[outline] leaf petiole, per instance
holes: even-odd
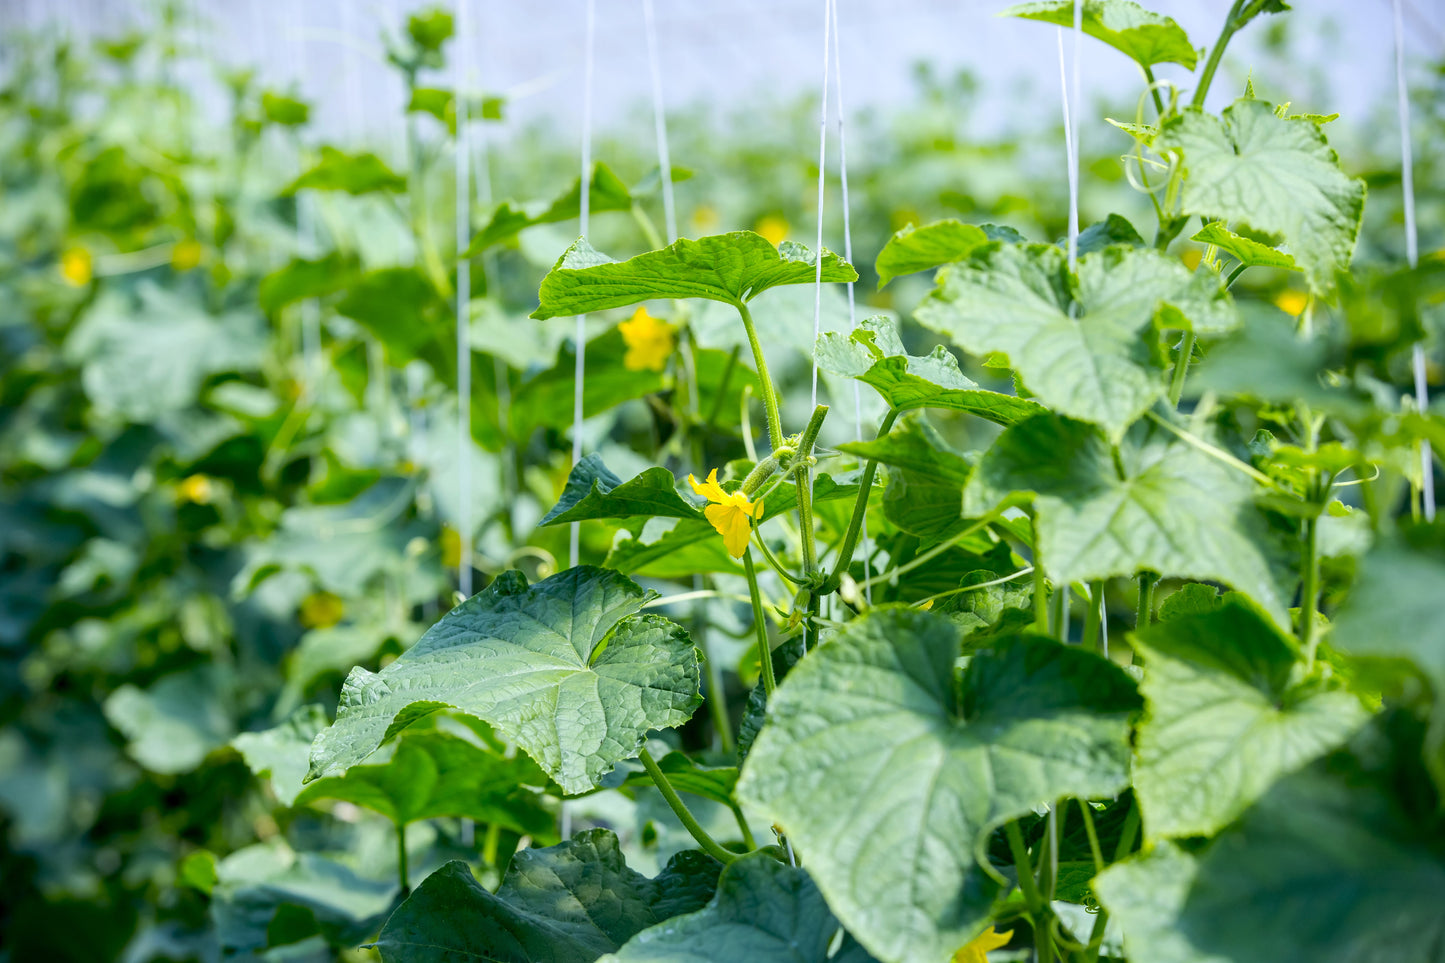
[[[644,747],[639,750],[639,759],[668,804],[680,821],[701,847],[707,853],[725,864],[737,859],[739,855],[718,844],[705,830],[692,814],[670,783],[647,749]]]

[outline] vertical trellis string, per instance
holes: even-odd
[[[834,105],[838,128],[838,142],[840,191],[843,220],[844,257],[851,265],[852,259],[849,190],[848,186],[843,76],[836,0],[829,0],[832,40]],[[871,567],[871,546],[865,509],[862,523],[861,540],[865,580],[864,585],[865,598],[868,604],[872,604]],[[853,385],[855,408],[855,434],[859,442],[864,441],[863,412],[861,385],[855,378]],[[846,284],[850,332],[856,325],[855,282],[850,281]]]
[[[469,61],[469,35],[468,0],[457,0],[454,75],[454,108],[456,120],[455,165],[455,240],[457,253],[456,294],[457,403],[456,455],[458,462],[458,520],[459,535],[458,586],[463,596],[471,597],[473,540],[471,500],[471,398],[470,263],[464,253],[470,241],[470,144],[465,74]]]
[[[303,370],[302,394],[309,399],[315,393],[321,350],[321,330],[320,307],[316,299],[310,298],[301,301],[301,343]],[[288,73],[295,84],[298,96],[304,99],[306,70],[305,43],[299,3],[287,6],[288,41],[285,46]],[[296,239],[298,251],[302,257],[314,256],[317,242],[311,200],[306,192],[297,192],[295,200],[297,224]],[[298,142],[298,164],[304,159]]]
[[[645,36],[650,69],[654,114],[654,120],[666,233],[668,244],[676,241],[678,236],[674,192],[671,174],[670,154],[666,124],[663,91],[652,0],[642,0]]]
[[[815,304],[813,334],[814,343],[812,351],[813,359],[811,391],[811,406],[815,408],[817,404],[819,371],[816,359],[816,342],[821,330],[822,273],[823,260],[822,253],[823,221],[825,190],[827,113],[830,66],[832,7],[833,0],[824,0],[823,73],[820,89],[818,181],[817,198],[817,223],[815,252]]]
[[[1412,271],[1418,266],[1418,245],[1413,178],[1413,163],[1408,92],[1405,76],[1402,0],[1393,0],[1393,17],[1397,103],[1401,142],[1402,184],[1407,264]],[[1432,450],[1429,440],[1421,440],[1422,506],[1426,521],[1433,521],[1436,510]],[[1428,389],[1424,343],[1417,341],[1413,348],[1412,364],[1417,407],[1422,411],[1428,407]]]
[[[583,120],[581,150],[580,210],[579,215],[581,236],[586,237],[589,231],[592,154],[592,122],[595,28],[595,0],[586,0],[586,16],[583,93]],[[576,316],[572,463],[574,467],[582,458],[584,409],[583,396],[585,370],[586,314]],[[574,567],[578,564],[580,549],[580,523],[572,522],[569,534],[569,564]]]

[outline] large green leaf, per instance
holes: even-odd
[[[385,963],[458,963],[463,960],[499,963],[592,963],[601,955],[617,949],[635,934],[664,920],[700,909],[713,896],[721,864],[698,851],[689,851],[676,855],[654,880],[627,868],[615,835],[596,828],[548,849],[524,849],[515,855],[496,894],[483,889],[465,863],[455,860],[429,876],[390,918],[376,943]]]
[[[968,412],[1005,426],[1045,410],[1037,402],[983,389],[960,372],[956,358],[940,345],[928,356],[914,356],[907,353],[893,321],[884,315],[864,320],[850,335],[825,331],[818,339],[815,358],[823,370],[858,379],[876,389],[890,407],[900,410],[935,408]]]
[[[541,837],[552,835],[557,817],[543,805],[539,794],[524,787],[546,787],[547,776],[525,755],[508,758],[501,752],[442,730],[410,732],[400,739],[391,758],[378,764],[354,766],[344,774],[307,783],[295,800],[297,807],[321,800],[342,800],[375,811],[399,825],[442,816],[464,817]]]
[[[302,189],[334,190],[356,195],[374,192],[401,192],[407,189],[406,178],[395,173],[376,155],[368,152],[349,154],[329,146],[322,146],[320,159],[287,187],[283,193],[290,194]]]
[[[767,853],[755,853],[731,863],[722,872],[715,899],[701,910],[640,932],[615,953],[604,957],[598,963],[715,963],[719,961],[762,963],[861,963],[871,959],[847,939],[835,955],[828,952],[840,928],[807,871],[784,865]]]
[[[308,780],[345,772],[397,732],[436,709],[450,706],[488,722],[531,755],[569,794],[586,791],[619,762],[634,757],[648,729],[676,727],[687,721],[700,703],[697,653],[683,629],[662,617],[637,614],[649,594],[617,572],[581,565],[529,586],[520,572],[504,572],[492,584],[448,613],[412,647],[378,673],[355,668],[345,683],[335,723],[316,738]]]
[[[972,471],[972,464],[962,455],[952,451],[944,439],[920,416],[905,417],[887,436],[870,441],[849,443],[840,446],[843,451],[889,466],[883,502],[885,517],[902,530],[932,541],[941,540],[962,527],[962,493]]]
[[[1436,796],[1420,776],[1418,734],[1399,716],[1380,720],[1363,731],[1348,751],[1342,750],[1281,781],[1212,844],[1195,855],[1167,843],[1105,871],[1095,883],[1101,901],[1123,925],[1125,946],[1133,963],[1277,963],[1286,959],[1327,963],[1439,963],[1445,960],[1445,915],[1440,914],[1440,894],[1445,891],[1445,837]]]
[[[297,708],[281,724],[269,729],[237,735],[231,743],[255,775],[268,778],[277,799],[284,806],[290,807],[301,790],[308,766],[309,748],[316,735],[329,724],[326,714],[321,705],[309,704]]]
[[[609,518],[653,517],[702,518],[702,511],[678,494],[676,479],[666,468],[652,467],[624,482],[604,464],[600,455],[594,453],[586,456],[572,469],[560,500],[540,522],[540,526],[567,524],[576,521]]]
[[[1333,288],[1335,272],[1348,267],[1360,225],[1365,195],[1364,181],[1346,176],[1317,123],[1307,119],[1278,117],[1271,103],[1241,98],[1218,118],[1193,108],[1167,119],[1155,145],[1158,150],[1182,152],[1185,171],[1181,201],[1184,213],[1245,224],[1255,231],[1282,237],[1315,291],[1326,292]]]
[[[586,376],[583,380],[583,417],[591,417],[611,409],[620,403],[662,390],[666,383],[662,374],[651,370],[629,370],[625,363],[627,347],[622,334],[614,326],[586,344]],[[518,389],[511,408],[512,428],[517,438],[524,439],[539,427],[571,425],[576,387],[575,348],[569,340],[560,346],[553,366],[536,374]]]
[[[336,307],[337,312],[358,321],[382,343],[392,364],[399,367],[418,357],[429,356],[442,343],[450,344],[449,308],[429,281],[415,268],[397,267],[372,271],[359,278]]]
[[[1041,638],[1009,638],[974,656],[958,680],[961,632],[948,617],[912,609],[888,607],[855,620],[795,667],[776,691],[763,728],[745,762],[737,794],[782,826],[840,920],[873,954],[892,963],[938,963],[978,934],[986,925],[998,888],[974,861],[974,844],[993,827],[1063,796],[1095,797],[1115,794],[1128,783],[1128,719],[1139,703],[1133,684],[1122,671],[1097,656]]]
[[[884,246],[876,259],[875,268],[880,289],[895,277],[931,269],[962,259],[978,247],[988,242],[989,238],[981,227],[963,223],[955,219],[947,219],[920,226],[909,225],[895,233]]]
[[[1177,63],[1192,71],[1197,63],[1197,53],[1186,32],[1173,19],[1150,11],[1129,0],[1083,0],[1082,27],[1085,33],[1121,51],[1145,68],[1161,63]],[[1004,14],[1070,27],[1074,24],[1075,0],[1046,0],[1020,4],[1005,10]]]
[[[260,279],[258,297],[262,311],[274,313],[287,305],[304,299],[329,295],[344,288],[354,280],[355,269],[352,261],[338,251],[314,260],[294,258],[285,266]]]
[[[1301,679],[1294,674],[1300,658],[1295,645],[1240,595],[1231,594],[1212,612],[1185,616],[1151,626],[1134,637],[1135,647],[1146,655],[1142,691],[1149,709],[1137,736],[1134,784],[1149,837],[1211,835],[1230,823],[1280,778],[1339,746],[1366,720],[1358,698],[1317,678]]]
[[[473,238],[465,253],[470,257],[507,240],[529,227],[574,219],[580,215],[581,181],[579,176],[568,191],[548,203],[533,205],[520,205],[507,201],[498,206],[485,226]],[[599,162],[594,165],[589,186],[589,208],[592,213],[631,210],[633,199],[627,186],[603,163]]]
[[[1257,487],[1244,475],[1149,422],[1141,422],[1115,447],[1095,428],[1070,419],[1045,414],[1005,430],[981,460],[965,493],[964,513],[974,517],[1004,503],[1031,496],[1036,511],[1041,563],[1055,584],[1132,575],[1144,569],[1171,576],[1223,582],[1250,595],[1279,625],[1286,625],[1289,599],[1275,574],[1267,523],[1253,502]]]
[[[103,706],[106,719],[127,738],[127,752],[145,768],[157,773],[174,774],[187,772],[197,767],[210,751],[224,744],[232,733],[232,723],[224,701],[219,671],[208,665],[164,676],[143,690],[127,682],[110,693]]]
[[[1177,261],[1154,251],[1115,246],[1079,258],[1077,280],[1068,273],[1066,254],[1055,246],[990,244],[939,272],[937,289],[917,308],[917,319],[976,355],[1004,354],[1034,395],[1060,413],[1098,423],[1116,440],[1163,392],[1163,383],[1145,333],[1154,323],[1212,333],[1225,332],[1237,322],[1236,312],[1218,277],[1208,272],[1193,273]]]
[[[816,255],[801,245],[788,241],[777,247],[755,233],[743,231],[691,240],[683,238],[668,246],[618,263],[597,251],[583,238],[572,245],[543,280],[539,291],[540,305],[531,317],[545,319],[626,306],[653,299],[701,298],[741,305],[772,286],[814,282],[817,269]],[[857,280],[856,271],[835,254],[823,250],[822,281],[843,282]]]

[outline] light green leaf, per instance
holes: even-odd
[[[1317,124],[1308,120],[1278,118],[1269,102],[1243,98],[1224,110],[1222,119],[1192,108],[1166,120],[1156,146],[1158,150],[1182,152],[1185,174],[1181,207],[1186,214],[1246,224],[1254,231],[1282,236],[1315,292],[1325,293],[1333,290],[1335,272],[1348,268],[1361,221],[1365,194],[1364,181],[1346,175]]]
[[[367,152],[349,154],[329,146],[322,146],[320,160],[290,184],[282,193],[289,195],[303,189],[330,190],[342,191],[354,195],[375,192],[401,192],[407,189],[406,178],[395,173],[375,154]]]
[[[658,768],[666,774],[668,781],[676,791],[688,793],[729,807],[736,806],[732,794],[739,775],[737,767],[702,766],[682,753],[674,751],[668,753],[657,761]],[[636,772],[628,777],[624,785],[633,789],[654,787],[654,782],[646,772]]]
[[[909,225],[894,234],[879,253],[875,263],[880,289],[894,278],[902,275],[929,270],[961,259],[989,240],[982,228],[953,219],[946,219],[921,226]]]
[[[927,407],[967,412],[1005,426],[1046,410],[1036,402],[983,389],[960,372],[956,358],[940,345],[928,356],[909,356],[898,334],[895,323],[885,315],[864,320],[850,335],[832,332],[820,334],[815,355],[820,368],[848,377],[853,377],[876,389],[888,405],[901,411]]]
[[[569,190],[548,203],[521,205],[507,201],[498,206],[485,226],[474,236],[465,253],[470,257],[507,240],[529,227],[575,219],[580,216],[581,180],[579,176]],[[594,164],[589,187],[589,209],[592,214],[630,210],[634,202],[628,187],[603,162]]]
[[[1295,645],[1240,595],[1232,594],[1215,611],[1181,617],[1154,625],[1134,636],[1134,646],[1146,655],[1142,692],[1149,710],[1137,734],[1134,786],[1140,800],[1145,829],[1150,837],[1212,835],[1234,820],[1280,778],[1341,745],[1367,718],[1358,698],[1317,678],[1301,679],[1294,674],[1300,660]]]
[[[1192,71],[1197,63],[1197,53],[1185,31],[1172,19],[1152,12],[1128,0],[1084,0],[1082,27],[1085,33],[1121,51],[1145,68],[1161,63],[1177,63]],[[1075,0],[1048,0],[1019,4],[1006,10],[1004,14],[1069,27],[1073,27]]]
[[[649,369],[638,371],[627,368],[625,361],[628,349],[623,336],[615,326],[586,344],[586,376],[582,383],[584,417],[591,417],[609,410],[624,402],[662,390],[666,384],[663,374]],[[576,387],[575,348],[569,340],[559,347],[553,366],[533,376],[518,389],[511,409],[513,433],[523,440],[539,427],[571,423]]]
[[[212,852],[203,849],[190,852],[181,861],[177,874],[177,882],[182,885],[189,886],[209,896],[217,883],[216,857]]]
[[[333,252],[321,258],[313,260],[296,258],[285,266],[263,277],[260,282],[258,296],[261,308],[266,313],[273,314],[289,304],[309,298],[320,297],[334,293],[348,286],[355,279],[355,268],[351,261],[339,252]]]
[[[817,258],[803,245],[788,241],[776,248],[756,233],[743,231],[691,240],[683,238],[669,246],[619,263],[594,250],[584,237],[571,246],[541,283],[539,308],[530,316],[545,319],[632,305],[646,300],[700,298],[741,305],[772,286],[815,282]],[[823,250],[822,281],[843,282],[857,280],[854,269],[832,252]]]
[[[125,736],[129,755],[151,772],[166,774],[186,773],[198,767],[210,751],[224,744],[232,733],[232,724],[216,680],[216,674],[209,666],[166,675],[144,690],[128,683],[114,690],[105,700],[103,707],[106,720]]]
[[[974,843],[1000,823],[1062,796],[1096,797],[1115,794],[1127,784],[1128,719],[1139,703],[1132,683],[1122,671],[1090,653],[1039,638],[1011,638],[975,655],[956,681],[961,632],[947,617],[908,608],[887,608],[859,617],[799,663],[776,691],[764,726],[744,764],[738,797],[782,826],[835,913],[866,948],[889,963],[939,963],[985,928],[999,887],[974,863]]]
[[[1093,253],[1113,245],[1122,245],[1139,248],[1146,247],[1144,239],[1127,219],[1117,214],[1111,213],[1102,221],[1089,225],[1078,234],[1076,245],[1077,256]],[[1066,248],[1066,240],[1061,240],[1058,246]]]
[[[1292,256],[1254,240],[1229,231],[1221,222],[1214,221],[1207,224],[1190,239],[1200,243],[1214,245],[1246,266],[1262,266],[1296,271],[1300,269]]]
[[[1233,305],[1218,276],[1192,273],[1177,261],[1151,250],[1111,247],[1079,259],[1077,281],[1068,274],[1066,253],[1051,245],[987,245],[966,260],[941,269],[936,290],[916,310],[918,320],[976,355],[1004,354],[1033,394],[1060,413],[1101,424],[1115,440],[1163,393],[1163,383],[1145,338],[1151,324],[1215,333],[1226,331],[1238,321]]]
[[[572,469],[560,500],[538,524],[542,526],[566,524],[576,521],[607,518],[653,517],[702,518],[702,512],[678,493],[674,475],[663,467],[653,467],[624,482],[606,467],[600,455],[593,453],[586,456]]]
[[[722,872],[715,899],[699,911],[640,932],[615,953],[603,957],[598,963],[715,963],[722,960],[755,963],[860,963],[870,958],[847,940],[836,955],[828,953],[839,926],[807,872],[784,865],[769,854],[755,853],[729,864]]]
[[[1141,422],[1114,448],[1100,431],[1076,421],[1045,414],[1007,429],[982,458],[965,493],[964,512],[972,518],[1002,504],[1031,497],[1036,511],[1042,565],[1055,584],[1133,575],[1144,569],[1175,577],[1220,581],[1249,594],[1280,625],[1287,625],[1288,596],[1275,574],[1267,524],[1253,502],[1257,488],[1244,474],[1217,461],[1150,422]]]
[[[230,742],[256,776],[269,778],[275,797],[284,806],[290,807],[300,791],[307,771],[310,747],[316,735],[328,725],[329,721],[323,708],[315,703],[297,708],[280,724],[270,729],[239,734]]]
[[[1445,891],[1445,835],[1441,832],[1437,797],[1421,779],[1418,736],[1399,715],[1380,719],[1343,750],[1281,781],[1212,844],[1194,855],[1167,843],[1105,871],[1095,883],[1102,904],[1122,923],[1126,950],[1134,963],[1277,963],[1284,960],[1309,960],[1315,963],[1438,963],[1445,958],[1445,917],[1440,912],[1439,894]]]
[[[516,853],[496,894],[490,893],[478,883],[465,863],[455,860],[429,876],[389,919],[376,943],[384,963],[456,963],[461,960],[494,963],[591,963],[648,927],[678,915],[698,911],[713,895],[721,864],[697,850],[677,854],[658,877],[650,880],[626,866],[614,834],[595,828],[578,834],[570,841],[545,849],[525,849]]]
[[[368,272],[356,281],[336,307],[337,312],[359,322],[381,342],[392,365],[399,367],[419,357],[435,362],[439,344],[451,345],[449,308],[429,281],[416,268],[398,267]]]
[[[529,587],[520,572],[507,572],[442,618],[410,649],[378,673],[355,668],[344,686],[335,724],[317,736],[308,780],[343,773],[414,721],[442,707],[452,707],[486,721],[526,751],[568,794],[586,791],[619,762],[634,757],[648,729],[676,727],[687,721],[700,703],[697,653],[683,629],[662,617],[637,614],[649,595],[617,572],[580,565]]]
[[[920,416],[905,417],[887,436],[872,441],[847,443],[840,446],[842,451],[889,466],[883,504],[884,516],[902,530],[931,542],[943,539],[963,528],[962,493],[972,471],[972,464],[964,456],[953,451],[944,439]]]
[[[270,91],[263,91],[261,97],[262,113],[267,121],[274,124],[291,127],[304,125],[309,121],[310,107],[306,102]]]
[[[295,800],[295,806],[307,805],[320,800],[343,800],[379,813],[398,825],[444,816],[471,818],[481,823],[498,825],[522,834],[544,837],[553,835],[557,816],[545,807],[539,794],[524,787],[546,787],[548,778],[528,757],[518,755],[508,759],[500,752],[446,732],[433,730],[408,733],[401,737],[391,758],[378,764],[354,766],[343,775],[314,780],[305,786]]]

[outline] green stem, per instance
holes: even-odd
[[[1082,645],[1093,652],[1098,650],[1101,631],[1104,588],[1104,580],[1093,580],[1089,586],[1089,606],[1086,613],[1086,617],[1082,640]]]
[[[1049,634],[1066,643],[1068,642],[1069,628],[1069,588],[1068,584],[1057,587],[1050,599],[1049,626]]]
[[[753,319],[746,303],[740,300],[735,303],[746,332],[753,355],[760,389],[763,397],[771,446],[776,449],[783,445],[783,435],[776,391],[770,377],[762,348],[757,335]]]
[[[653,222],[640,205],[634,203],[630,209],[634,219],[642,231],[649,246],[654,250],[663,248],[665,243]]]
[[[771,551],[760,536],[756,536],[753,541],[761,551],[765,560],[773,571],[788,582],[794,585],[801,586],[807,584],[807,580],[796,576],[787,570]]]
[[[1016,821],[1009,821],[1004,829],[1014,861],[1019,884],[1029,911],[1030,921],[1034,931],[1037,954],[1040,963],[1053,963],[1055,956],[1052,943],[1052,937],[1047,922],[1048,908],[1036,884],[1029,855]]]
[[[1048,632],[1049,613],[1047,581],[1042,567],[1036,556],[1034,560],[1033,597],[1034,614],[1035,618],[1034,627],[1036,631],[1044,634]]]
[[[403,895],[410,893],[409,878],[408,856],[406,838],[406,824],[401,822],[395,823],[396,831],[396,842],[399,884]]]
[[[850,520],[832,572],[826,584],[830,591],[836,589],[842,575],[850,566],[861,532],[877,468],[877,461],[869,458],[865,464]],[[880,424],[875,437],[882,438],[888,433],[900,413],[897,408],[890,408]]]
[[[1092,808],[1086,800],[1079,798],[1078,803],[1082,813],[1086,833],[1088,840],[1096,874],[1102,872],[1104,868],[1104,863],[1099,839],[1093,817]]]
[[[1116,849],[1113,862],[1119,862],[1131,853],[1140,827],[1140,811],[1137,799],[1131,801],[1130,809],[1126,817]]]
[[[741,809],[736,803],[731,803],[730,808],[734,815],[739,828],[743,843],[749,851],[757,849],[757,845],[747,822]]]
[[[874,576],[859,584],[860,589],[888,582],[930,561],[987,526],[995,519],[990,515],[980,519],[973,524],[911,560],[893,569]]]
[[[1138,576],[1139,590],[1138,603],[1136,613],[1136,631],[1148,627],[1152,622],[1153,600],[1154,589],[1158,577],[1149,572],[1143,572]]]
[[[818,570],[815,538],[815,529],[811,503],[812,485],[812,472],[807,466],[811,464],[811,453],[828,411],[828,405],[818,405],[800,438],[795,457],[802,466],[795,477],[795,488],[797,495],[805,575],[813,576]]]
[[[1185,332],[1179,355],[1172,375],[1169,396],[1171,405],[1177,408],[1181,398],[1196,339],[1193,331]]]
[[[760,668],[765,695],[770,699],[777,686],[772,663],[766,620],[760,595],[755,568],[750,549],[745,549],[743,556],[745,572],[749,586],[750,598],[753,611],[759,656]]]
[[[1252,0],[1245,6],[1246,0],[1235,0],[1207,60],[1192,102],[1193,107],[1202,108],[1225,49],[1233,35],[1257,15],[1264,7],[1268,0]]]
[[[724,863],[729,863],[737,858],[737,854],[721,846],[704,830],[681,799],[646,748],[639,750],[639,759],[668,804],[679,820],[705,852]]]
[[[500,823],[489,823],[485,832],[481,854],[484,866],[496,867],[501,830]]]
[[[1165,113],[1164,103],[1156,86],[1156,80],[1151,67],[1146,64],[1143,68],[1144,75],[1155,105],[1158,117],[1162,120]]]
[[[727,362],[719,386],[704,422],[704,428],[710,430],[714,426],[719,415],[722,403],[726,396],[728,389],[736,368],[741,346],[734,344]],[[689,328],[689,338],[691,341],[691,332]]]
[[[736,747],[726,700],[726,693],[721,669],[711,652],[707,637],[705,605],[699,604],[694,611],[699,617],[695,623],[695,640],[705,661],[707,676],[707,699],[710,718],[719,740],[719,747],[725,756],[733,756]],[[703,583],[699,576],[697,584]]]

